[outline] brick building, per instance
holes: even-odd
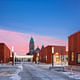
[[[10,60],[10,50],[4,43],[0,43],[0,63],[8,63]]]
[[[73,34],[68,37],[68,52],[69,50],[68,55],[68,64],[71,65],[80,65],[80,31],[77,32]]]
[[[54,47],[54,64],[62,64],[60,63],[64,62],[64,57],[66,54],[66,47],[64,46],[48,46],[46,47],[41,49],[39,53],[40,62],[42,62],[50,64],[52,63],[52,47]]]
[[[33,62],[37,63],[39,60],[39,54],[35,54],[37,53],[33,54]]]
[[[33,62],[37,63],[39,60],[39,51],[40,51],[39,47],[37,47],[33,54]]]

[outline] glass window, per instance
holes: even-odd
[[[80,53],[78,53],[78,63],[80,63]]]
[[[71,52],[71,61],[74,61],[74,52]]]

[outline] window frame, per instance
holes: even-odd
[[[70,54],[71,58],[71,62],[74,62],[75,60],[74,56],[75,58],[75,52],[71,52]]]
[[[80,64],[80,60],[78,63],[78,55],[80,55],[80,53],[77,53],[77,63]]]

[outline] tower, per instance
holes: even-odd
[[[29,52],[31,56],[34,50],[34,39],[31,37],[29,45]]]
[[[45,47],[44,46],[43,44],[41,49]]]

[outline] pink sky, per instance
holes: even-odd
[[[37,35],[26,33],[14,32],[6,30],[0,30],[0,43],[4,42],[2,43],[4,43],[11,49],[12,46],[14,46],[14,49],[17,55],[25,55],[29,50],[29,41],[31,37],[33,37],[35,42],[35,48],[37,48],[37,45],[40,49],[43,43],[45,45],[43,46],[52,45],[58,45],[67,46],[67,42],[66,41],[58,40],[55,38],[50,37],[46,36]]]

